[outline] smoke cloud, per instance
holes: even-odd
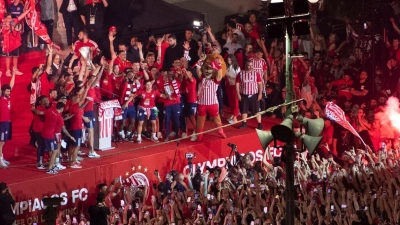
[[[382,126],[386,126],[389,125],[396,129],[394,130],[400,131],[400,110],[399,105],[400,107],[399,99],[398,99],[394,97],[389,97],[384,108],[382,112],[377,113],[375,118],[380,120]]]

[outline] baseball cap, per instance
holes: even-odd
[[[266,85],[266,89],[267,88],[275,89],[274,88],[275,85],[272,83],[268,82]]]
[[[117,28],[115,26],[111,26],[109,29],[109,31],[117,31]]]

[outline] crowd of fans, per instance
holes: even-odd
[[[87,214],[83,213],[79,218],[70,218],[60,213],[57,224],[74,224],[70,220],[81,220],[80,224],[112,224],[244,224],[285,224],[285,179],[286,173],[283,164],[274,162],[274,158],[267,150],[262,161],[252,162],[251,154],[247,154],[242,157],[238,156],[235,164],[227,160],[225,166],[209,168],[203,173],[199,168],[195,174],[189,174],[185,176],[174,171],[169,172],[163,180],[159,173],[154,173],[159,181],[153,182],[153,187],[141,186],[128,186],[125,181],[116,178],[108,187],[105,183],[98,186],[97,203],[89,208]],[[299,153],[294,165],[295,171],[295,207],[295,224],[363,224],[398,224],[400,217],[399,175],[400,169],[396,159],[400,154],[399,150],[389,147],[377,153],[370,151],[356,150],[346,151],[342,158],[338,160],[330,156],[323,159],[318,153],[307,159],[306,155]],[[86,219],[89,214],[90,219]]]
[[[69,0],[59,9],[63,14],[71,52],[64,60],[49,44],[46,64],[32,68],[32,81],[28,88],[31,94],[30,100],[34,117],[31,128],[32,144],[37,146],[37,167],[52,175],[65,168],[60,162],[66,157],[70,168],[82,169],[83,143],[89,147],[88,158],[99,158],[93,147],[94,103],[117,99],[122,107],[122,111],[115,110],[115,139],[141,144],[144,138],[156,142],[192,135],[191,141],[201,141],[205,118],[209,116],[219,128],[224,118],[229,124],[245,119],[237,128],[243,129],[247,127],[246,119],[249,113],[254,114],[283,102],[286,96],[285,81],[285,66],[286,60],[284,39],[270,39],[264,35],[264,29],[257,21],[257,13],[251,13],[245,17],[232,16],[223,31],[216,35],[209,26],[197,41],[193,29],[186,29],[183,40],[178,40],[174,34],[150,35],[145,41],[133,36],[127,44],[120,38],[116,27],[103,28],[107,0],[93,2],[81,8],[76,1]],[[382,29],[382,39],[375,39],[372,22],[346,19],[346,37],[341,41],[336,33],[324,34],[320,32],[315,19],[310,22],[310,35],[294,36],[292,45],[295,52],[301,53],[302,57],[292,58],[294,97],[306,99],[299,106],[299,113],[308,118],[325,118],[323,138],[315,154],[308,156],[299,153],[295,164],[296,206],[296,224],[399,224],[399,166],[396,162],[400,155],[396,132],[389,126],[383,126],[376,114],[382,111],[388,98],[399,95],[400,64],[398,14],[386,21],[391,25]],[[276,163],[266,150],[263,162],[253,163],[250,155],[243,156],[237,164],[227,161],[226,165],[186,175],[170,172],[164,181],[157,174],[159,182],[152,187],[128,187],[116,178],[109,187],[105,184],[99,185],[98,203],[88,209],[91,224],[153,224],[194,224],[285,224],[285,177],[284,162]],[[367,150],[353,134],[325,117],[324,108],[329,100],[337,104],[344,110],[349,121],[367,144]],[[6,75],[12,76],[12,84],[2,86],[1,104],[9,104],[10,91],[19,72],[16,67]],[[387,50],[382,53],[383,65],[372,61],[370,45],[386,45]],[[10,112],[2,109],[0,116],[0,134],[9,128]],[[61,214],[58,224],[87,224],[85,217],[70,219]],[[282,118],[285,110],[278,109],[266,116]],[[0,152],[0,167],[6,168],[9,164]],[[50,153],[49,167],[45,167],[43,159],[46,151]],[[1,135],[1,148],[11,136]],[[263,116],[258,115],[258,129],[262,129]],[[88,48],[91,60],[81,56]],[[316,6],[311,6],[312,19],[316,16]],[[224,105],[229,105],[229,115],[225,116]],[[218,131],[222,138],[227,138],[221,127]],[[101,33],[106,28],[107,34]],[[93,10],[99,14],[92,15]]]

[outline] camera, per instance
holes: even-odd
[[[232,147],[230,148],[236,149],[237,147],[237,145],[232,143],[228,143],[227,146]]]
[[[196,158],[195,154],[191,152],[187,152],[185,155],[186,159],[189,159],[187,160],[191,159]]]

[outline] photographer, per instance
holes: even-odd
[[[3,225],[10,225],[14,224],[16,217],[13,211],[14,206],[15,204],[15,200],[10,188],[7,187],[6,183],[2,182],[0,184],[0,224]]]

